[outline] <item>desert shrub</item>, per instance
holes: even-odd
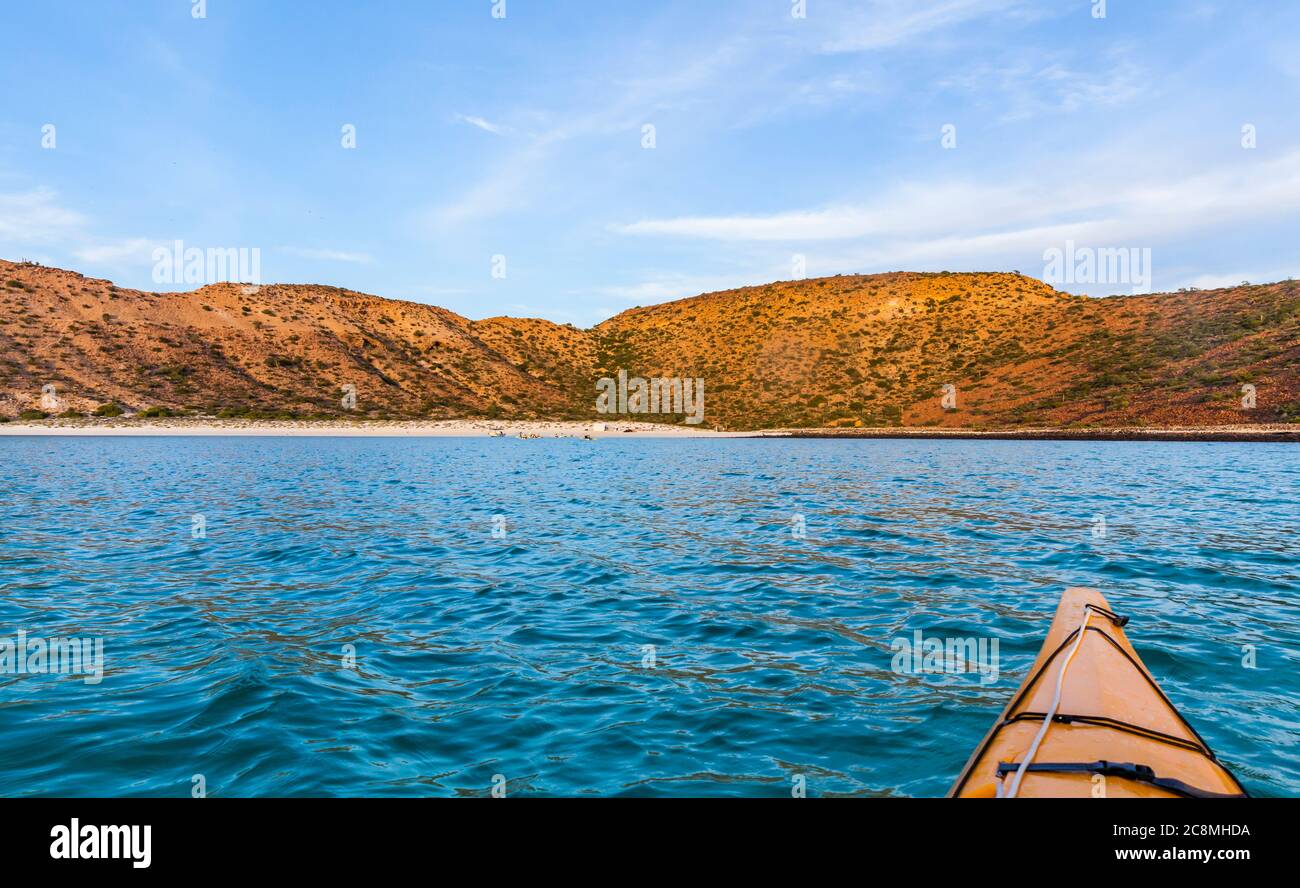
[[[219,419],[277,420],[296,420],[302,418],[302,414],[294,410],[286,409],[263,409],[245,406],[221,408],[215,415]]]
[[[107,417],[115,417],[123,415],[124,411],[120,406],[111,402],[99,406],[94,412],[94,416]]]
[[[265,358],[265,364],[269,367],[300,367],[302,364],[302,357],[294,357],[276,354],[272,354]]]

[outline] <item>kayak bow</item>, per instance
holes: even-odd
[[[949,793],[949,797],[1159,797],[1246,798],[1243,788],[1161,690],[1123,633],[1128,619],[1115,614],[1099,591],[1073,587],[1064,593],[1041,651],[1024,682],[972,756]]]

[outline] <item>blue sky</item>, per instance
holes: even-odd
[[[494,1],[206,0],[206,19],[192,17],[192,0],[5,3],[0,28],[10,36],[0,60],[0,257],[29,258],[152,290],[152,249],[179,239],[188,246],[260,248],[263,282],[323,283],[444,306],[471,317],[533,315],[585,326],[626,308],[728,287],[792,278],[794,255],[804,255],[808,276],[898,270],[1019,270],[1042,277],[1045,250],[1066,244],[1151,249],[1155,290],[1279,279],[1300,273],[1300,5],[1289,0],[1108,0],[1105,18],[1093,17],[1094,0],[806,0],[806,18],[795,18],[793,0],[706,1],[506,0],[505,18],[493,18]],[[1066,288],[1099,295],[1127,288],[1102,284]],[[345,124],[356,126],[356,149],[341,146]],[[41,146],[44,125],[54,124],[55,148]],[[1255,127],[1256,148],[1241,146],[1246,124]],[[955,126],[956,147],[943,147],[943,126]],[[642,147],[646,124],[654,125],[655,148]],[[505,278],[491,276],[497,255],[505,256]]]

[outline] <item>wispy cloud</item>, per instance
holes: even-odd
[[[874,0],[864,8],[836,23],[836,36],[827,40],[821,50],[828,53],[858,52],[900,47],[937,32],[980,18],[1002,15],[1024,5],[1024,0],[913,0],[907,3],[899,3],[894,0]]]
[[[320,261],[359,264],[369,264],[373,262],[373,258],[369,253],[285,246],[281,248],[283,252],[301,258]]]
[[[729,30],[678,38],[671,53],[658,45],[650,53],[629,46],[609,56],[605,69],[589,74],[580,90],[568,94],[575,104],[567,108],[511,109],[507,120],[529,119],[538,126],[516,127],[461,113],[454,119],[493,134],[518,137],[518,148],[493,162],[489,172],[457,194],[419,212],[416,225],[429,235],[440,237],[459,227],[527,209],[537,191],[554,178],[548,172],[575,155],[573,150],[555,151],[556,146],[622,134],[634,145],[642,124],[677,114],[690,118],[684,132],[697,139],[709,129],[752,125],[771,116],[859,100],[882,90],[880,74],[848,64],[815,73],[800,66],[826,61],[826,54],[856,52],[886,46],[900,46],[981,16],[1002,15],[1026,7],[1027,0],[914,0],[906,4],[875,0],[865,12],[853,3],[837,5],[796,24],[795,29],[772,27],[781,18],[738,14]]]
[[[87,244],[73,250],[73,255],[85,262],[96,264],[116,264],[128,261],[151,262],[153,252],[162,242],[145,238],[128,238],[117,240],[103,241]]]
[[[868,204],[792,211],[773,214],[649,219],[613,227],[618,233],[736,242],[817,242],[873,238],[878,245],[872,252],[902,260],[934,254],[959,255],[997,250],[1006,251],[1066,238],[1151,241],[1198,228],[1222,225],[1235,219],[1264,218],[1300,211],[1300,151],[1267,162],[1231,165],[1160,180],[1116,176],[1086,184],[1083,175],[1076,174],[1080,186],[1062,194],[1045,193],[1041,182],[1031,178],[999,186],[958,182],[918,183],[895,188]]]
[[[415,229],[429,236],[440,236],[467,224],[491,218],[507,211],[517,211],[527,206],[530,194],[529,190],[547,150],[547,143],[539,141],[518,151],[506,160],[495,165],[492,173],[476,182],[457,196],[444,203],[417,211],[415,215]]]
[[[695,101],[715,84],[734,73],[735,66],[753,52],[744,38],[736,38],[715,46],[706,54],[684,54],[681,65],[666,65],[660,60],[654,68],[667,73],[625,78],[614,76],[592,78],[597,85],[591,97],[577,110],[519,110],[515,116],[530,119],[536,126],[525,132],[509,128],[509,134],[526,136],[512,152],[493,163],[489,174],[467,186],[459,195],[418,212],[416,227],[438,237],[458,227],[528,208],[532,195],[550,179],[545,170],[559,157],[572,157],[554,149],[579,140],[623,133],[634,146],[640,137],[639,129],[649,115],[666,113],[669,108]],[[508,131],[483,119],[462,117],[457,119],[494,133]]]
[[[64,254],[59,261],[66,261],[68,256],[88,265],[124,267],[135,264],[142,267],[151,260],[152,251],[161,242],[143,237],[106,237],[94,233],[95,227],[89,217],[64,205],[55,191],[47,188],[37,188],[26,192],[0,194],[0,248],[7,246],[22,250],[38,245]]]
[[[87,221],[83,215],[60,204],[56,193],[45,187],[18,193],[0,194],[0,239],[21,243],[42,243],[55,241],[68,236],[83,228]]]
[[[940,86],[960,95],[974,106],[1004,122],[1020,122],[1039,115],[1053,112],[1072,113],[1084,110],[1109,109],[1132,103],[1145,96],[1151,88],[1151,76],[1126,54],[1118,54],[1107,64],[1095,70],[1083,70],[1068,63],[1061,54],[1044,55],[1023,51],[1001,62],[974,65],[941,79]]]
[[[503,135],[507,133],[507,128],[489,121],[482,117],[477,116],[457,114],[456,119],[486,132],[496,135]]]

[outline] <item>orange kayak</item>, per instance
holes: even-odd
[[[1128,620],[1115,614],[1099,591],[1076,587],[1065,591],[1042,649],[1024,682],[969,760],[948,797],[1108,797],[1112,798],[1209,797],[1247,797],[1244,789],[1160,689],[1129,642],[1123,628]]]

